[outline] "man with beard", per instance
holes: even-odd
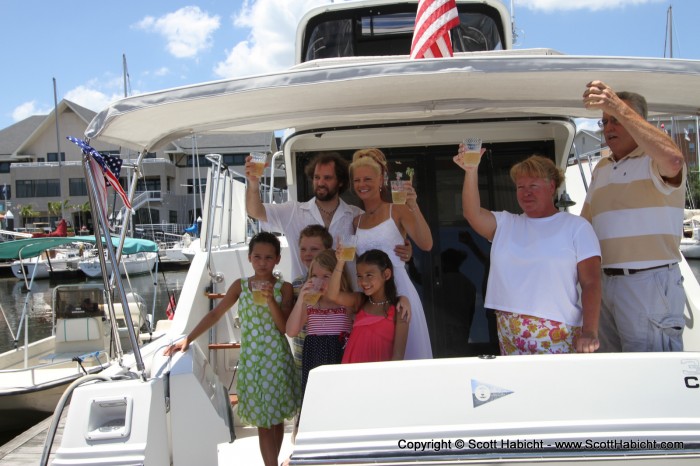
[[[346,203],[339,197],[349,186],[348,162],[338,152],[321,152],[310,161],[305,168],[305,173],[312,181],[314,197],[306,202],[290,201],[283,204],[263,204],[260,198],[259,179],[251,174],[250,156],[246,160],[245,170],[248,181],[246,193],[246,208],[249,216],[264,223],[262,229],[282,232],[287,238],[290,251],[292,255],[292,276],[297,277],[307,272],[301,261],[299,251],[299,236],[302,229],[309,225],[318,224],[325,226],[335,241],[344,234],[354,234],[353,219],[363,211],[359,208]],[[406,262],[411,256],[411,248],[409,244],[397,245],[395,252]]]

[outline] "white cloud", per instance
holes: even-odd
[[[516,14],[518,6],[533,10],[546,11],[582,10],[584,9],[594,11],[615,9],[651,3],[658,3],[666,1],[664,0],[515,0]]]
[[[114,92],[110,94],[105,93],[97,89],[89,87],[85,85],[81,85],[65,93],[64,98],[94,111],[98,111],[104,108],[113,101],[118,99],[123,98],[123,93]]]
[[[574,120],[578,131],[585,130],[594,133],[598,132],[600,129],[598,125],[598,119],[578,118]]]
[[[23,103],[15,108],[12,113],[12,117],[13,121],[17,122],[25,119],[31,116],[38,115],[45,115],[51,112],[53,108],[38,108],[35,100]]]
[[[212,35],[220,26],[220,19],[218,15],[212,16],[195,6],[186,6],[174,12],[165,15],[159,18],[148,16],[137,23],[135,27],[149,31],[152,30],[162,35],[167,41],[167,51],[177,58],[188,58],[195,57],[201,51],[210,48],[212,44]]]
[[[251,29],[247,40],[238,43],[226,52],[226,58],[215,66],[214,71],[216,75],[223,78],[266,73],[287,68],[294,64],[294,48],[297,24],[303,15],[312,7],[330,3],[330,0],[306,0],[300,1],[278,0],[258,0],[252,3],[246,0],[238,14],[233,17],[233,26]]]
[[[166,67],[160,67],[159,69],[155,70],[152,72],[154,76],[165,76],[169,74],[170,72],[170,70]]]

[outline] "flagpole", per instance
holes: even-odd
[[[108,226],[106,215],[106,206],[102,205],[102,199],[96,195],[97,189],[95,177],[90,165],[91,155],[87,154],[83,156],[83,167],[89,188],[88,192],[93,209],[93,213],[97,213],[98,224],[95,233],[96,244],[98,248],[99,258],[103,273],[103,281],[107,290],[110,291],[109,284],[106,277],[105,248],[112,266],[112,278],[115,282],[123,308],[127,310],[124,314],[127,325],[129,337],[137,368],[141,373],[142,377],[145,377],[145,367],[135,333],[133,320],[128,309],[129,305],[119,269],[119,265]],[[120,361],[123,354],[117,333],[115,335],[115,345],[118,349]],[[114,315],[113,302],[110,298],[111,307],[110,316],[115,322]],[[121,253],[124,239],[122,238],[119,247]],[[102,242],[102,234],[105,238],[105,243]]]
[[[57,92],[56,78],[54,76],[53,81],[54,102],[55,108],[55,124],[56,128],[57,150],[57,155],[59,166],[61,166],[61,162],[60,139],[59,125],[58,116]]]
[[[52,78],[53,82],[54,104],[55,109],[54,112],[56,132],[57,148],[57,157],[59,169],[59,189],[60,191],[62,177],[60,172],[62,165],[61,158],[60,141],[59,120],[57,98],[57,87],[56,78],[54,77]],[[61,205],[61,219],[64,215],[63,203]]]

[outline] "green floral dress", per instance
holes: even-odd
[[[245,423],[259,427],[269,428],[295,416],[299,408],[300,392],[299,376],[295,366],[290,347],[284,335],[277,328],[268,307],[253,304],[252,292],[249,288],[249,279],[245,278],[240,280],[242,290],[239,300],[238,311],[241,323],[241,349],[237,387],[239,399],[238,412],[239,416]],[[283,282],[278,280],[274,286],[274,297],[277,302],[281,304],[281,290]]]

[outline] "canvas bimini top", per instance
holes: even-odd
[[[71,237],[51,237],[33,238],[8,241],[0,243],[0,259],[9,260],[26,259],[38,256],[45,250],[62,246],[67,244],[81,242],[94,244],[96,240],[95,236],[75,236]],[[158,252],[158,247],[157,243],[145,239],[131,238],[126,238],[124,243],[123,254],[134,254],[140,252]],[[112,242],[115,248],[119,245],[119,237],[113,237]],[[106,241],[103,236],[102,241]]]
[[[650,114],[700,115],[700,94],[691,90],[700,88],[700,61],[655,58],[601,57],[556,55],[546,49],[531,52],[497,51],[483,55],[457,56],[450,58],[413,60],[406,58],[359,59],[353,58],[318,61],[312,66],[304,64],[284,72],[211,82],[134,96],[114,102],[95,116],[85,132],[86,137],[141,150],[152,151],[177,138],[197,133],[274,131],[289,128],[299,130],[404,122],[433,122],[452,119],[498,118],[527,115],[599,118],[599,112],[586,110],[580,101],[587,82],[596,79],[603,80],[615,90],[631,90],[647,97]]]

